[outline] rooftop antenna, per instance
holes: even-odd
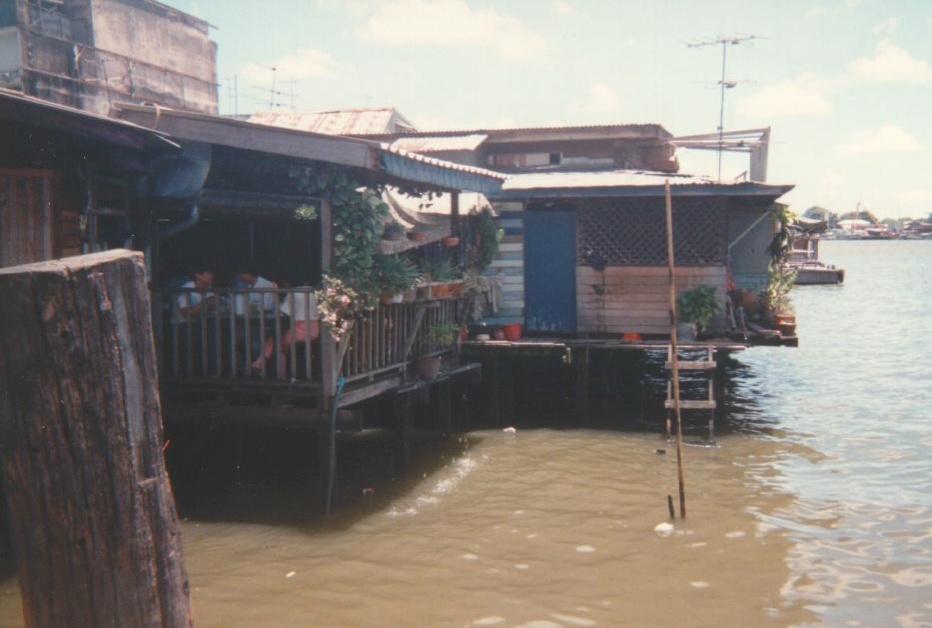
[[[267,88],[255,87],[258,89],[269,92],[269,101],[268,106],[270,111],[276,107],[275,98],[276,95],[282,95],[281,92],[276,90],[276,76],[277,68],[273,66],[268,68],[272,71],[272,81],[271,88]]]
[[[721,181],[722,161],[722,151],[724,128],[723,124],[724,110],[725,90],[734,88],[738,83],[735,81],[726,80],[726,67],[727,49],[729,45],[738,45],[744,42],[755,39],[756,35],[736,35],[734,36],[720,36],[714,39],[687,44],[690,47],[701,47],[715,45],[722,45],[722,69],[721,78],[718,83],[720,87],[720,112],[718,129],[719,135],[718,166],[718,180]]]
[[[227,82],[228,80],[227,86],[229,103],[233,111],[234,116],[238,116],[238,79],[237,74],[231,77],[228,77]],[[230,81],[232,81],[232,86],[230,85]]]

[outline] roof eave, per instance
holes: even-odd
[[[529,200],[559,198],[607,198],[664,197],[666,188],[662,185],[622,186],[532,188],[503,190],[499,193],[487,195],[493,200]],[[705,183],[683,184],[671,186],[671,197],[698,197],[721,196],[733,198],[765,198],[771,201],[775,200],[793,189],[795,185],[772,185],[761,183],[744,183],[737,185],[721,185]]]

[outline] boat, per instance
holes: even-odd
[[[844,280],[845,271],[841,268],[837,268],[833,265],[828,265],[816,260],[812,261],[788,262],[786,266],[796,272],[796,276],[795,285],[810,285],[841,284]]]
[[[826,234],[827,222],[822,220],[812,220],[804,218],[799,218],[790,226],[794,234],[793,249],[784,266],[796,272],[795,285],[841,284],[844,280],[845,270],[819,261],[818,246],[821,236]]]

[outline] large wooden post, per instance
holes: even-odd
[[[32,626],[192,626],[191,607],[175,505],[163,459],[161,414],[151,319],[143,255],[122,250],[0,269],[0,455],[26,624]]]

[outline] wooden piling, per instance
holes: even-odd
[[[0,270],[0,453],[25,619],[27,626],[192,626],[191,607],[175,505],[164,464],[161,413],[145,266],[142,254],[120,250]]]
[[[681,518],[686,518],[686,509],[682,452],[682,418],[680,404],[679,374],[677,350],[676,311],[675,267],[671,193],[669,180],[665,180],[665,187],[666,231],[667,237],[669,284],[669,302],[672,371],[674,408],[676,419],[676,445],[680,514]]]

